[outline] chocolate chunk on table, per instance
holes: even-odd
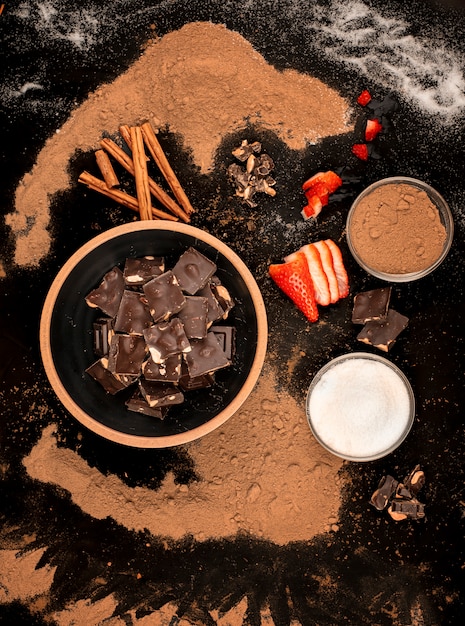
[[[145,257],[133,258],[126,258],[123,273],[126,285],[129,286],[140,286],[146,283],[153,278],[164,273],[164,257],[144,256]]]
[[[96,356],[108,356],[111,339],[114,333],[114,327],[113,329],[114,322],[113,318],[98,318],[93,324],[93,342],[94,352]]]
[[[139,383],[139,387],[141,394],[150,407],[164,407],[182,403],[184,400],[184,396],[181,390],[175,385],[168,383],[149,381],[140,378]]]
[[[169,357],[179,353],[188,353],[191,349],[191,345],[186,335],[183,324],[179,318],[175,317],[169,321],[158,323],[144,330],[143,336],[152,359],[155,363],[162,363]]]
[[[144,330],[153,324],[153,319],[145,295],[136,291],[124,290],[114,325],[115,331],[122,332],[129,334],[142,335]]]
[[[205,286],[207,282],[216,271],[217,267],[215,263],[206,257],[194,248],[189,247],[180,257],[172,270],[177,279],[181,289],[190,295],[193,295]]]
[[[354,302],[352,314],[352,322],[358,324],[364,324],[369,321],[385,320],[387,316],[391,294],[391,286],[357,293],[354,298]]]
[[[142,336],[121,334],[115,334],[112,338],[110,348],[108,363],[108,368],[112,373],[122,375],[139,375],[141,370],[142,363],[146,357],[146,345]]]
[[[192,350],[185,355],[185,359],[188,369],[189,375],[193,378],[209,373],[211,373],[219,369],[229,366],[231,362],[227,357],[214,333],[209,331],[206,338],[198,340],[192,340],[191,343]]]
[[[101,311],[110,317],[116,316],[118,310],[125,286],[124,277],[122,271],[116,266],[105,274],[99,286],[88,294],[85,299],[86,303],[93,308],[100,308]]]
[[[378,321],[374,320],[367,322],[357,336],[357,339],[362,342],[373,346],[386,352],[390,350],[399,334],[405,329],[409,321],[407,317],[389,308],[386,319]]]
[[[421,490],[425,483],[425,476],[424,472],[420,469],[420,465],[416,465],[415,467],[405,479],[405,485],[414,496]]]
[[[235,341],[236,331],[235,327],[231,326],[223,325],[214,325],[210,327],[210,331],[214,333],[228,359],[232,362],[235,352]]]
[[[168,410],[168,407],[154,406],[152,408],[141,394],[139,389],[136,389],[131,397],[125,403],[128,410],[134,412],[163,420]]]
[[[172,315],[178,313],[185,306],[186,299],[178,282],[176,277],[170,269],[159,276],[152,279],[143,286],[143,290],[146,297],[153,318],[155,322],[168,319]]]
[[[185,305],[177,315],[184,327],[185,332],[188,339],[196,338],[197,339],[201,339],[205,337],[207,333],[208,311],[208,299],[200,296],[187,296]]]
[[[380,511],[386,508],[390,500],[395,493],[398,485],[398,481],[390,475],[385,475],[380,481],[377,488],[374,492],[370,500],[370,504]]]
[[[408,500],[400,499],[398,500],[394,499],[388,509],[389,515],[396,521],[400,521],[406,519],[420,519],[425,517],[424,505],[416,500]]]
[[[147,380],[163,382],[173,382],[175,383],[179,381],[181,373],[182,357],[181,353],[179,353],[167,358],[163,363],[155,363],[151,356],[142,364],[142,373],[145,379]]]

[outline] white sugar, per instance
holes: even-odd
[[[398,374],[385,364],[368,358],[352,358],[344,361],[337,362],[324,373],[316,384],[309,399],[308,409],[312,428],[322,442],[337,454],[343,457],[361,458],[372,457],[386,451],[403,437],[408,425],[410,414],[410,397],[405,384]]]

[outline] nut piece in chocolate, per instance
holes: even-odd
[[[173,272],[181,289],[190,295],[194,295],[198,291],[203,288],[216,271],[217,267],[215,263],[206,257],[197,250],[190,246],[180,257],[178,261],[173,268]]]
[[[354,302],[352,314],[352,322],[356,324],[364,324],[369,321],[376,321],[386,319],[388,311],[391,294],[391,286],[357,293],[354,298]]]

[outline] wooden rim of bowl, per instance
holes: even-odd
[[[140,221],[115,227],[95,237],[86,243],[73,254],[58,272],[49,290],[45,300],[40,321],[39,339],[41,355],[46,374],[54,391],[66,409],[83,425],[93,432],[116,443],[139,448],[166,448],[191,442],[213,431],[227,421],[233,414],[237,412],[252,391],[260,375],[266,355],[268,329],[266,311],[263,299],[257,284],[249,269],[235,252],[214,236],[198,228],[181,223],[172,223],[168,225],[161,221]],[[224,409],[208,422],[188,431],[171,435],[155,437],[133,435],[121,432],[106,426],[89,415],[73,400],[62,383],[54,364],[50,340],[50,326],[53,312],[58,295],[69,274],[79,262],[100,245],[118,236],[141,230],[168,230],[190,235],[215,248],[235,266],[244,281],[251,296],[257,316],[257,343],[255,356],[249,373],[240,391]]]

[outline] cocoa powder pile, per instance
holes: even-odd
[[[387,183],[377,188],[362,198],[353,211],[350,222],[349,235],[355,251],[366,266],[378,271],[391,274],[404,274],[421,271],[431,266],[440,256],[444,248],[446,232],[437,207],[431,200],[426,192],[410,184]]]

